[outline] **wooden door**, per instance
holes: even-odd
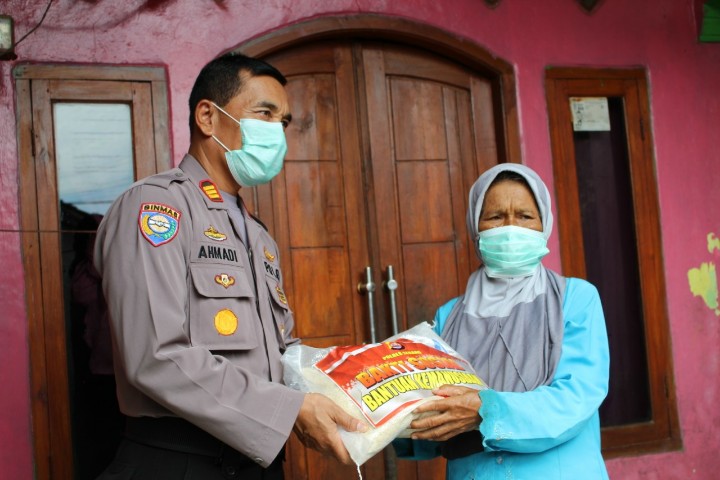
[[[96,477],[112,458],[122,430],[122,422],[114,395],[114,381],[110,373],[91,367],[85,354],[88,310],[80,311],[79,304],[100,308],[99,282],[89,274],[87,254],[97,226],[97,220],[117,194],[136,179],[168,168],[170,157],[166,124],[167,112],[164,70],[150,67],[111,67],[24,65],[15,70],[18,88],[22,238],[26,282],[31,363],[32,413],[36,479],[73,478],[82,480]]]
[[[370,342],[369,310],[375,314],[378,341],[392,334],[389,290],[384,288],[388,266],[393,266],[397,282],[397,316],[400,330],[432,318],[438,306],[463,291],[468,277],[477,262],[466,233],[465,216],[468,191],[480,171],[498,162],[491,83],[464,67],[419,50],[362,42],[325,42],[285,50],[266,58],[287,76],[293,121],[287,132],[289,148],[283,172],[269,185],[258,188],[249,199],[262,219],[268,223],[280,246],[288,293],[296,318],[296,333],[308,345],[321,346]],[[363,478],[435,479],[444,476],[444,461],[409,462],[396,460],[390,448],[363,465]],[[287,471],[289,479],[354,478],[357,472],[305,449],[293,436],[288,449]],[[364,280],[369,265],[377,287],[374,306],[358,292],[357,285]]]

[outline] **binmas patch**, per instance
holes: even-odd
[[[156,203],[143,203],[140,208],[138,223],[142,234],[152,245],[156,247],[169,242],[174,239],[179,229],[180,212],[169,206]]]

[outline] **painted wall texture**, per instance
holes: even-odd
[[[403,17],[427,23],[469,39],[514,65],[516,72],[524,161],[546,178],[552,190],[552,163],[543,73],[547,66],[646,67],[649,74],[657,179],[659,184],[663,248],[667,293],[679,411],[684,447],[682,451],[610,460],[608,466],[612,479],[715,479],[720,467],[720,320],[717,295],[718,236],[720,232],[720,163],[717,158],[717,125],[720,114],[720,44],[698,44],[696,0],[604,0],[591,16],[581,9],[575,0],[504,0],[493,10],[480,0],[269,0],[262,2],[251,0],[54,0],[42,25],[17,46],[18,60],[0,62],[0,382],[0,471],[3,478],[24,479],[33,477],[30,419],[28,347],[22,257],[19,241],[18,194],[18,157],[13,66],[20,62],[55,62],[160,65],[168,70],[172,144],[176,164],[188,146],[186,99],[198,70],[212,57],[260,34],[312,17],[340,14],[371,13]],[[14,17],[16,40],[36,25],[43,13],[48,0],[2,0],[0,13]],[[553,235],[549,266],[559,269],[558,238]]]

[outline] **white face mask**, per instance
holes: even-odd
[[[213,102],[213,105],[239,125],[242,138],[242,147],[238,150],[230,150],[212,134],[212,138],[220,144],[226,151],[226,159],[230,172],[237,183],[245,187],[250,187],[269,182],[280,172],[287,149],[286,140],[282,123],[278,122],[270,122],[254,119],[243,119],[237,120]]]
[[[487,272],[490,277],[521,277],[533,275],[542,258],[548,254],[547,241],[543,233],[531,229],[509,225],[485,230],[479,233],[477,239],[481,256]]]

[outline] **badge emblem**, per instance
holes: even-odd
[[[277,287],[276,285],[276,292],[278,293],[278,297],[283,304],[287,305],[287,299],[285,294],[282,288],[278,285]]]
[[[152,245],[156,247],[169,242],[174,239],[178,231],[181,213],[173,208],[162,204],[154,203],[143,203],[140,208],[138,222],[141,233]]]
[[[204,232],[204,235],[209,238],[216,241],[222,241],[226,240],[227,237],[228,236],[216,230],[213,226],[209,226]]]
[[[264,247],[264,254],[267,259],[271,262],[273,262],[274,261],[276,257],[266,248],[268,247]]]
[[[214,278],[216,283],[223,286],[226,289],[235,284],[235,278],[227,274],[222,274],[216,275]]]
[[[209,199],[214,202],[224,202],[215,184],[207,179],[200,182],[200,186],[202,190]]]
[[[214,324],[217,331],[222,335],[231,335],[237,330],[238,322],[237,317],[230,309],[224,309],[217,312],[214,318]]]

